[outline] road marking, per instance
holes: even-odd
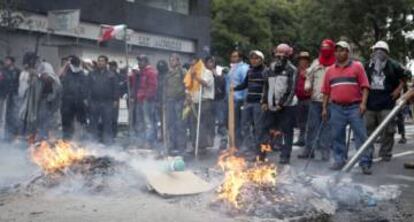
[[[407,181],[414,182],[414,177],[402,175],[389,175],[388,177],[395,179],[405,180]]]
[[[392,159],[405,156],[412,155],[414,154],[414,151],[405,151],[407,152],[396,153],[398,154],[393,154],[391,161],[392,161]],[[374,161],[372,162],[380,162],[382,158],[376,158],[372,160]],[[354,167],[355,168],[359,167],[359,165],[357,164],[355,164]]]
[[[393,154],[392,159],[396,158],[410,155],[414,154],[414,151],[408,151],[404,152],[395,154]],[[381,160],[381,158],[376,158],[372,161],[375,162],[380,162]]]

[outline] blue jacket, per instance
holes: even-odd
[[[247,73],[249,69],[249,65],[243,62],[239,62],[241,63],[234,64],[234,66],[226,77],[226,85],[227,95],[229,95],[230,89],[230,83],[232,83],[234,88],[235,87],[244,83]],[[243,90],[234,92],[234,100],[237,101],[243,101],[246,97],[247,93],[247,89]]]

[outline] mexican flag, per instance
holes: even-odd
[[[121,39],[119,40],[125,39],[127,30],[127,26],[124,24],[122,24],[120,25],[111,26],[107,25],[101,25],[101,29],[99,38],[98,39],[99,42],[102,42],[107,41],[113,39]]]

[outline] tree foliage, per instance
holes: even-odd
[[[225,58],[232,49],[238,47],[247,51],[253,49],[259,49],[269,55],[269,49],[276,44],[282,42],[290,43],[297,50],[306,49],[311,51],[315,55],[321,41],[326,38],[330,38],[336,41],[343,39],[352,43],[356,56],[367,59],[371,52],[370,48],[377,40],[384,40],[389,43],[392,56],[403,61],[406,56],[413,58],[414,40],[406,37],[403,33],[414,29],[414,25],[411,18],[414,13],[414,0],[244,0],[212,0],[212,14],[213,18],[212,39],[213,52]]]

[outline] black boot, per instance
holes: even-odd
[[[307,159],[312,158],[312,160],[315,156],[314,157],[314,152],[310,153],[312,152],[308,150],[304,150],[302,153],[297,156],[299,159]]]

